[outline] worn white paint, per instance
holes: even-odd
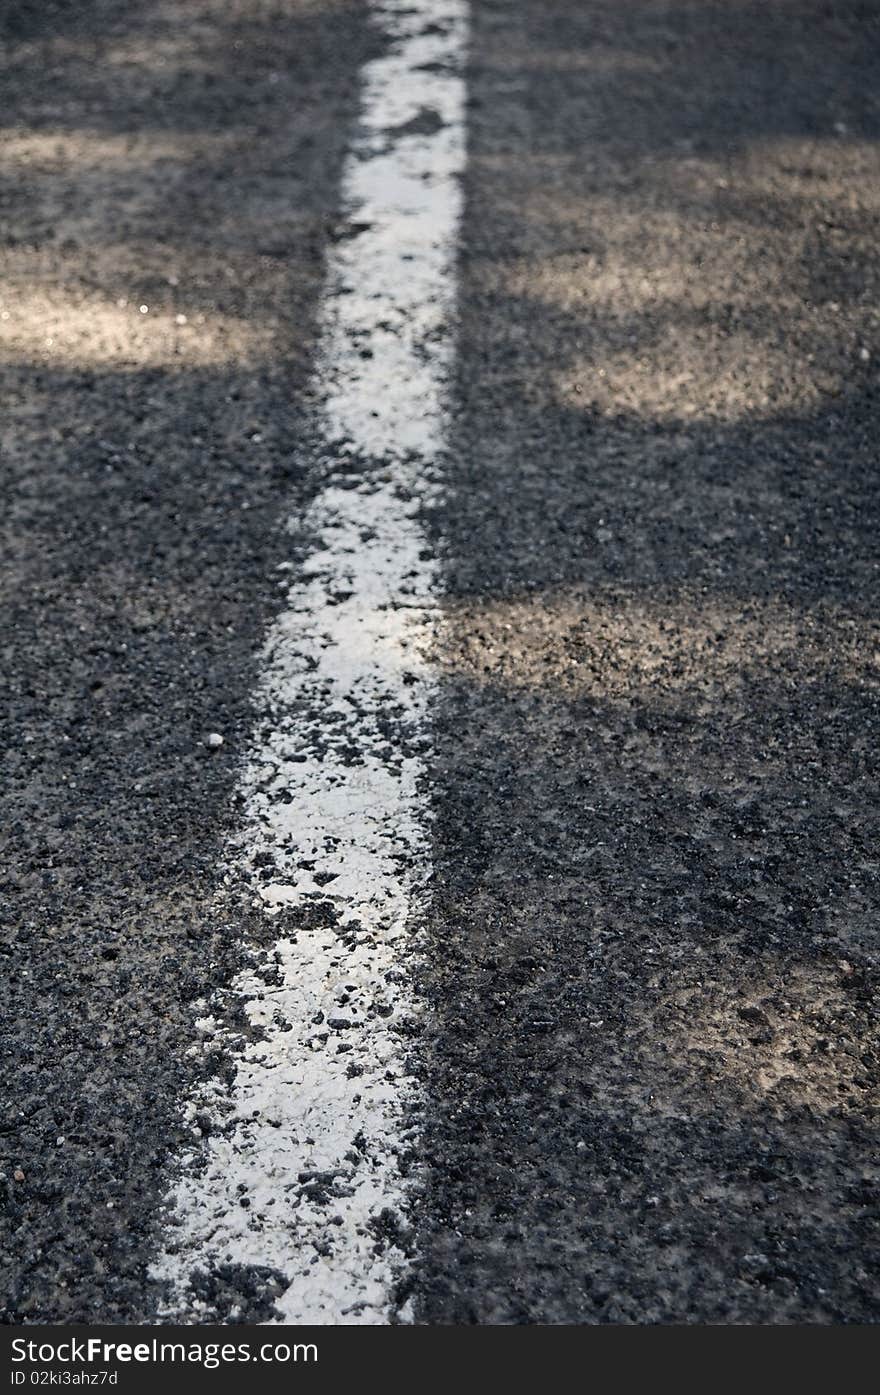
[[[343,197],[350,228],[330,253],[316,385],[328,480],[305,521],[313,549],[266,644],[265,674],[255,705],[261,717],[244,777],[246,825],[230,854],[230,880],[245,876],[280,929],[268,964],[256,954],[229,994],[259,1031],[257,1041],[232,1035],[227,1002],[205,1005],[202,1040],[234,1047],[238,1074],[231,1089],[215,1081],[189,1103],[190,1116],[209,1115],[210,1135],[195,1144],[171,1198],[166,1248],[152,1271],[169,1286],[165,1317],[197,1318],[208,1311],[191,1290],[190,1275],[231,1265],[268,1266],[285,1277],[278,1309],[286,1322],[375,1323],[394,1317],[393,1289],[407,1258],[375,1221],[405,1208],[407,1188],[399,1166],[409,1092],[401,1027],[416,1011],[403,969],[428,863],[423,785],[429,748],[427,644],[431,637],[435,572],[419,520],[420,505],[433,487],[443,445],[464,147],[465,0],[383,0],[370,6],[390,45],[363,73],[362,120],[344,171]],[[337,921],[308,929],[307,910],[331,902]]]

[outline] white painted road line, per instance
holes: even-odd
[[[370,6],[391,46],[364,69],[361,123],[343,173],[343,201],[351,227],[330,254],[315,389],[324,406],[320,429],[326,448],[328,480],[305,522],[315,548],[267,642],[266,669],[255,707],[261,716],[245,775],[246,827],[230,853],[229,878],[246,877],[280,927],[268,974],[258,962],[234,984],[232,992],[260,1039],[238,1040],[220,1022],[224,1005],[205,1005],[204,1040],[234,1045],[238,1073],[230,1089],[217,1080],[189,1102],[190,1116],[209,1115],[209,1133],[181,1163],[181,1178],[170,1198],[166,1246],[152,1273],[169,1285],[164,1317],[197,1318],[204,1309],[192,1276],[265,1265],[283,1276],[282,1320],[293,1323],[380,1323],[395,1315],[395,1286],[407,1262],[387,1221],[407,1203],[407,1185],[398,1166],[409,1092],[400,1026],[417,1010],[402,968],[428,866],[423,782],[429,745],[427,647],[431,638],[435,570],[418,517],[444,445],[465,139],[463,66],[468,33],[465,0],[385,0]],[[337,921],[303,913],[331,902]],[[271,884],[261,878],[267,859],[274,867]]]

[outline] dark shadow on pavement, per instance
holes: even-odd
[[[875,4],[500,4],[476,4],[458,405],[446,499],[433,519],[449,591],[438,708],[434,899],[424,977],[427,1180],[416,1300],[429,1322],[864,1322],[878,1319],[875,1150],[878,773],[880,727],[877,480],[880,11]]]

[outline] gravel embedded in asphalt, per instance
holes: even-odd
[[[880,14],[873,3],[629,3],[474,0],[454,418],[443,499],[425,512],[445,588],[431,779],[434,873],[416,984],[426,1011],[411,1052],[424,1092],[411,1168],[423,1181],[406,1240],[416,1258],[401,1298],[424,1323],[848,1323],[877,1321],[877,753],[880,724],[876,454],[880,188]],[[365,59],[379,47],[362,6],[340,0],[210,0],[10,4],[3,13],[2,352],[5,385],[2,645],[4,1054],[2,1322],[136,1322],[156,1315],[157,1210],[176,1156],[193,1136],[180,1107],[199,1073],[232,1073],[224,1050],[192,1056],[200,1001],[235,978],[242,943],[268,944],[275,934],[231,886],[222,923],[212,916],[221,851],[238,822],[237,775],[254,723],[261,642],[287,591],[292,550],[281,523],[316,492],[304,449],[325,248],[343,234],[337,189]],[[267,1321],[285,1280],[269,1268],[230,1265],[203,1278],[205,1309],[220,1320]]]

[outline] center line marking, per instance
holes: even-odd
[[[436,577],[419,511],[435,491],[446,431],[465,133],[466,0],[377,0],[369,6],[390,45],[364,68],[361,120],[344,167],[341,192],[349,226],[329,254],[314,385],[327,481],[302,525],[314,546],[265,645],[265,668],[255,706],[260,716],[243,776],[245,826],[228,853],[227,880],[247,883],[280,927],[268,964],[257,957],[198,1023],[205,1043],[232,1049],[237,1073],[230,1087],[217,1079],[193,1094],[186,1107],[197,1137],[168,1199],[169,1225],[151,1276],[165,1285],[163,1319],[210,1320],[217,1285],[240,1289],[248,1273],[268,1286],[281,1321],[289,1323],[380,1323],[409,1316],[396,1297],[408,1261],[398,1237],[409,1190],[399,1162],[407,1143],[407,1104],[416,1089],[406,1073],[404,1030],[417,1011],[404,967],[423,887],[430,871],[423,783],[430,751],[428,649],[436,628]],[[230,999],[256,1031],[244,1038],[225,1025]]]

